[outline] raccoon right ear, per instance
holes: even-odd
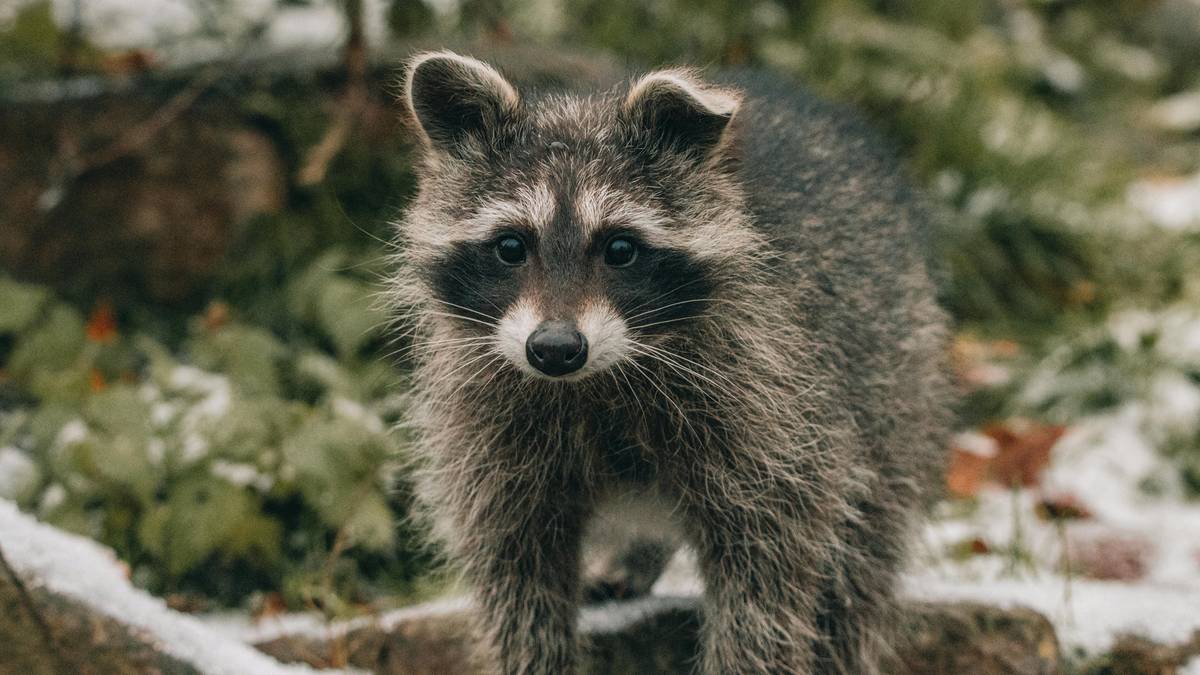
[[[654,72],[644,76],[633,84],[624,102],[624,113],[634,125],[649,134],[656,143],[680,152],[698,153],[702,158],[710,158],[718,154],[728,140],[730,123],[741,103],[741,97],[737,92],[705,84],[690,70],[672,69]]]
[[[483,139],[504,119],[518,110],[519,98],[516,89],[492,67],[478,60],[446,51],[420,53],[410,60],[405,71],[403,98],[407,111],[426,146],[431,149],[453,152],[471,138]]]

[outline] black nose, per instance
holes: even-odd
[[[559,376],[569,374],[581,368],[587,360],[587,340],[569,321],[544,321],[529,336],[526,343],[526,353],[529,364],[549,376]]]

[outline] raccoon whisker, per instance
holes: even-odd
[[[485,359],[498,356],[494,351],[484,351],[463,362],[458,364],[442,377],[448,380],[453,379],[467,370],[473,365]],[[471,379],[467,377],[467,382]]]
[[[477,297],[483,300],[502,313],[503,309],[474,286],[471,281],[457,274],[452,274],[451,277],[463,284],[464,287],[468,289]],[[453,304],[436,297],[436,301],[483,315],[485,313],[472,309]],[[497,318],[489,316],[489,318]]]
[[[422,353],[434,352],[439,348],[453,347],[463,349],[469,349],[489,346],[492,342],[492,337],[472,337],[468,338],[459,338],[426,342],[416,342],[386,354],[384,358],[403,358]]]
[[[710,366],[677,353],[661,347],[631,340],[634,347],[642,350],[647,356],[656,357],[665,364],[673,367],[681,374],[685,371],[703,379],[723,393],[733,396],[738,396],[742,387],[724,373]],[[712,377],[696,372],[679,362],[684,362],[709,373]],[[713,376],[719,381],[713,381]]]
[[[653,372],[652,372],[634,360],[628,360],[628,363],[644,375],[646,381],[658,391],[663,397],[665,401],[675,408],[679,415],[681,426],[678,431],[676,438],[678,439],[683,433],[685,426],[690,433],[694,435],[696,431],[692,428],[691,421],[680,404],[668,393],[664,387],[657,382]]]
[[[631,313],[661,299],[667,297],[680,290],[701,281],[703,279],[696,278],[682,284],[653,298],[652,298],[637,305],[629,310]]]
[[[620,389],[620,381],[616,379],[619,377],[625,381],[625,386],[629,388],[629,393],[636,405],[637,399],[637,389],[634,388],[634,383],[629,381],[629,376],[625,374],[624,363],[616,362],[608,372],[611,377],[614,384]]]
[[[640,330],[646,328],[667,324],[697,319],[714,318],[718,315],[708,314],[698,314],[696,315],[691,315],[644,324],[631,324],[630,328],[634,330]]]
[[[503,354],[493,354],[493,357],[483,364],[480,368],[473,372],[471,376],[467,378],[449,395],[449,399],[453,400],[458,393],[468,384],[476,379],[479,375],[485,371],[498,361],[504,360]],[[498,368],[481,385],[485,387],[493,381],[499,372]]]
[[[737,386],[737,382],[731,379],[724,373],[706,364],[687,357],[663,347],[639,341],[629,337],[630,344],[634,347],[649,351],[675,359],[680,360],[697,367],[705,370],[715,376],[720,378],[731,386]]]
[[[479,310],[453,303],[440,299],[435,299],[435,301],[453,308],[460,309],[496,322],[500,322],[499,318],[486,313]],[[492,302],[485,297],[477,291],[474,291],[484,300],[490,302]]]
[[[624,364],[618,361],[610,371],[615,384],[619,389],[621,384],[617,380],[618,374],[625,383],[629,390],[630,396],[634,404],[640,405],[641,401],[637,394],[637,390],[633,385],[624,369]]]
[[[644,316],[653,314],[664,311],[671,308],[687,304],[702,303],[714,303],[725,302],[725,300],[720,298],[696,298],[692,299],[683,300],[661,306],[635,314],[629,317],[626,321],[632,321]]]
[[[428,340],[418,337],[419,329],[414,328],[391,339],[389,343],[393,345],[407,338],[413,339],[409,344],[399,345],[391,352],[385,355],[389,357],[395,356],[403,352],[429,346],[480,341],[484,342],[488,341],[490,337],[477,335],[449,338],[445,338]]]
[[[428,314],[452,318],[466,320],[486,326],[490,328],[494,328],[496,324],[482,320],[458,314],[443,312],[439,312],[432,310],[428,310],[424,313]]]
[[[676,372],[693,385],[701,384],[692,378],[697,378],[719,392],[728,395],[735,395],[736,393],[730,386],[717,381],[672,359],[670,354],[657,353],[653,351],[639,349],[634,346],[633,351],[646,357],[659,362]]]
[[[729,376],[713,367],[664,348],[651,345],[642,345],[646,348],[677,361],[682,361],[705,371],[718,378],[728,386],[732,388],[736,388],[740,387],[739,383],[729,377]]]

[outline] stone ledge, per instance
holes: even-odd
[[[1029,609],[1003,609],[975,603],[939,603],[915,602],[907,613],[907,648],[902,651],[894,674],[931,675],[1046,675],[1058,672],[1059,650],[1054,628],[1044,616]],[[261,650],[285,662],[328,663],[342,657],[351,665],[383,675],[442,675],[448,673],[470,673],[467,610],[465,603],[442,601],[385,615],[373,622],[357,622],[316,634],[297,634],[278,636],[255,645]],[[583,671],[589,675],[663,675],[692,672],[701,617],[699,598],[654,597],[585,608],[580,617],[581,635],[588,646]]]

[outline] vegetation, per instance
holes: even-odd
[[[1132,306],[1146,308],[1162,328],[1195,300],[1200,229],[1159,227],[1131,200],[1131,184],[1162,185],[1200,170],[1200,112],[1189,113],[1185,102],[1200,89],[1200,38],[1198,5],[1172,0],[840,0],[736,2],[732,0],[586,0],[569,5],[559,0],[467,0],[452,14],[415,0],[393,0],[385,14],[394,40],[415,35],[498,44],[528,40],[590,47],[636,64],[683,63],[774,69],[863,111],[894,140],[941,213],[937,246],[945,299],[968,342],[1008,339],[1018,346],[1002,384],[977,387],[963,405],[963,426],[1016,414],[1062,423],[1143,394],[1130,389],[1149,372],[1200,381],[1198,362],[1164,353],[1153,329],[1130,343],[1110,317]],[[291,606],[314,606],[340,614],[382,595],[416,592],[430,565],[416,533],[403,521],[408,497],[395,469],[404,457],[404,434],[388,431],[403,409],[404,375],[371,297],[385,268],[387,221],[412,188],[407,155],[395,146],[346,145],[316,186],[289,185],[285,207],[247,227],[197,304],[134,299],[115,306],[102,298],[0,276],[0,493],[48,520],[106,542],[131,564],[135,581],[157,592],[184,592],[236,604],[257,593],[278,593]],[[85,72],[126,75],[131,61],[55,20],[48,2],[38,1],[0,20],[0,84]],[[330,121],[283,92],[248,91],[243,96],[298,149],[318,144]],[[1161,443],[1196,492],[1200,492],[1200,432],[1194,424],[1164,435]],[[1047,367],[1078,375],[1042,387]],[[257,40],[260,33],[241,27],[240,39]],[[338,5],[353,17],[360,2]]]

